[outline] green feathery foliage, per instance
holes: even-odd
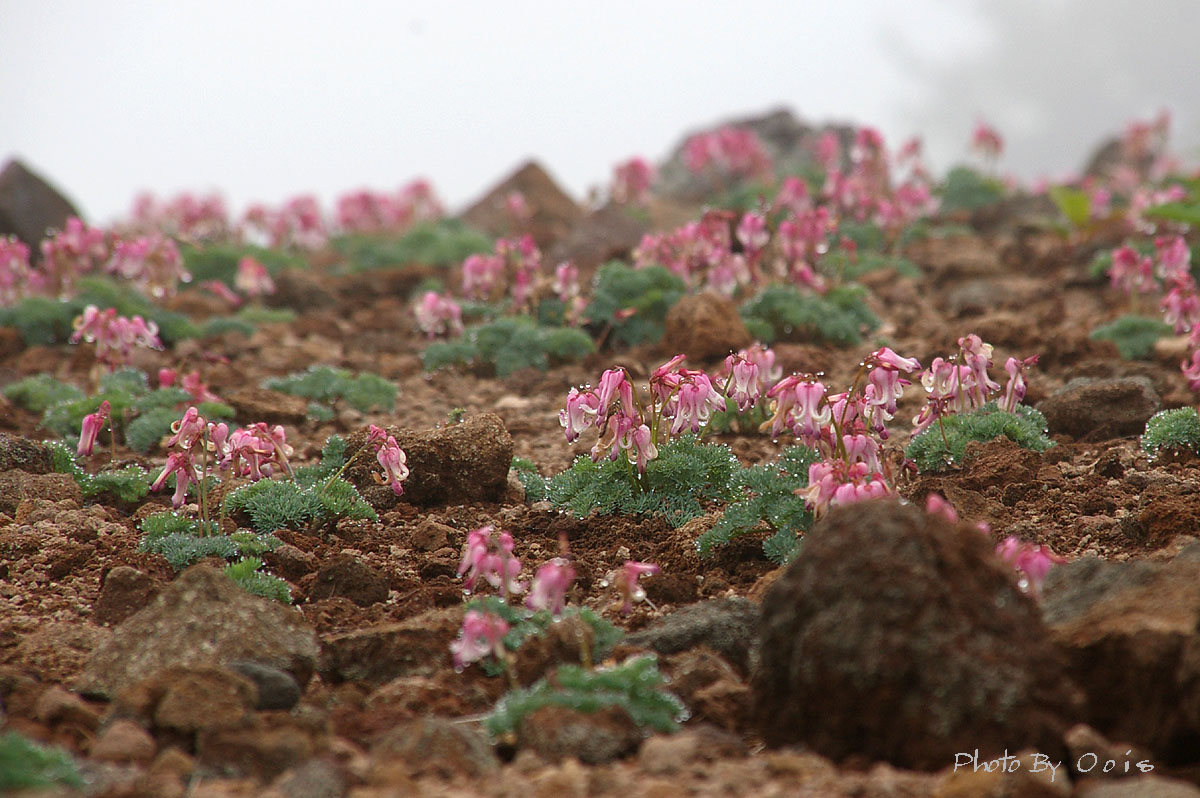
[[[877,328],[879,321],[864,302],[866,290],[858,285],[835,286],[823,295],[802,292],[793,285],[772,285],[743,305],[740,312],[748,330],[761,341],[768,344],[777,340],[826,342],[841,346],[850,346],[860,342],[864,333]]]
[[[359,272],[421,264],[446,267],[459,264],[470,255],[492,252],[493,240],[455,219],[444,219],[416,225],[398,237],[376,235],[354,234],[337,237],[330,241],[331,247],[344,258],[349,270]]]
[[[595,463],[587,456],[578,457],[569,469],[551,478],[547,484],[547,497],[555,508],[565,510],[577,517],[584,517],[593,512],[603,515],[617,514],[662,516],[675,528],[704,513],[704,502],[729,501],[737,496],[734,478],[741,467],[729,448],[721,444],[702,444],[689,433],[658,447],[659,457],[647,463],[645,474],[634,481],[635,470],[621,457],[614,461],[607,458]]]
[[[686,708],[678,698],[664,689],[665,679],[658,671],[656,661],[651,655],[632,658],[617,666],[592,670],[572,665],[558,666],[552,679],[542,678],[531,687],[511,691],[502,698],[484,721],[484,727],[495,739],[515,733],[527,715],[547,706],[559,706],[588,714],[615,706],[624,710],[639,727],[666,733],[675,731],[688,714]]]
[[[736,486],[745,493],[745,498],[728,506],[716,524],[697,538],[696,545],[701,557],[709,557],[714,547],[723,545],[764,525],[775,534],[764,541],[764,552],[774,563],[787,564],[799,550],[799,534],[811,525],[813,516],[806,507],[804,499],[794,492],[808,486],[809,466],[820,458],[816,451],[804,446],[790,446],[783,451],[777,461],[742,470],[736,479]]]
[[[961,462],[967,443],[971,441],[987,442],[1003,435],[1027,450],[1042,452],[1055,444],[1046,436],[1046,418],[1036,409],[1018,404],[1014,413],[998,409],[997,403],[992,401],[967,413],[956,414],[943,417],[940,424],[936,421],[927,429],[913,438],[905,452],[905,456],[914,461],[921,473],[940,471]]]
[[[217,557],[225,559],[257,557],[276,548],[281,543],[275,536],[240,530],[230,535],[221,534],[217,531],[215,521],[210,528],[210,534],[203,534],[201,522],[176,512],[166,511],[147,516],[140,525],[143,537],[139,544],[139,551],[162,554],[175,571],[181,570],[207,557]]]
[[[1004,186],[997,179],[984,175],[968,167],[958,166],[951,169],[940,191],[941,197],[940,209],[942,213],[951,213],[955,211],[972,211],[998,204],[1004,197]]]
[[[348,370],[334,368],[324,365],[312,365],[306,371],[294,373],[286,377],[268,379],[263,382],[263,387],[327,404],[343,400],[362,413],[376,409],[389,410],[394,407],[397,390],[395,384],[377,375],[367,372],[352,376]]]
[[[1121,357],[1127,360],[1149,358],[1152,353],[1155,341],[1172,333],[1172,327],[1160,318],[1136,315],[1124,315],[1107,324],[1098,327],[1091,332],[1090,338],[1094,340],[1109,340],[1114,342]]]
[[[81,789],[85,784],[72,757],[64,750],[35,743],[19,733],[11,730],[0,733],[0,795],[21,790],[40,790],[61,786]]]
[[[308,265],[302,257],[279,250],[234,243],[208,243],[199,246],[185,243],[178,246],[186,269],[192,276],[192,282],[197,285],[212,280],[223,282],[230,288],[234,287],[238,263],[245,257],[251,257],[260,262],[272,276],[288,268],[303,269]]]
[[[844,249],[836,249],[822,257],[818,263],[818,268],[821,273],[834,279],[841,283],[857,280],[869,272],[892,268],[900,277],[919,278],[922,273],[921,269],[912,261],[902,257],[870,251],[860,251],[852,258]]]
[[[136,502],[148,495],[150,482],[148,472],[138,465],[130,464],[118,470],[105,470],[92,475],[85,471],[78,463],[73,449],[58,441],[52,441],[47,444],[51,451],[52,467],[55,472],[69,474],[75,479],[84,498],[93,498],[102,494],[106,494],[120,501],[130,503]]]
[[[623,263],[615,261],[603,266],[597,271],[594,282],[592,300],[583,314],[595,329],[611,324],[613,339],[628,346],[660,341],[665,331],[665,321],[668,311],[685,293],[686,287],[682,279],[662,266],[634,269]]]
[[[1194,454],[1200,454],[1200,417],[1193,406],[1159,411],[1148,420],[1141,441],[1141,446],[1146,453],[1154,458],[1165,452],[1189,451]]]
[[[510,466],[515,472],[525,491],[525,499],[528,504],[546,499],[546,489],[547,479],[541,476],[533,462],[524,458],[514,457]]]
[[[469,329],[459,340],[432,342],[422,355],[425,368],[430,371],[448,365],[468,366],[474,364],[491,364],[497,376],[504,377],[522,368],[534,368],[545,371],[552,365],[578,360],[595,351],[595,345],[587,334],[576,328],[539,326],[533,319],[525,316],[501,318]]]
[[[291,604],[291,593],[287,581],[262,571],[263,561],[255,557],[245,557],[226,567],[225,574],[246,592],[286,604]]]
[[[28,346],[48,346],[67,342],[72,332],[72,321],[82,310],[69,303],[42,296],[29,296],[8,307],[0,307],[0,326],[9,326],[17,329],[24,343]]]
[[[42,413],[52,405],[84,398],[84,392],[75,386],[60,381],[47,374],[37,374],[10,384],[3,389],[3,395],[18,405],[36,413]]]

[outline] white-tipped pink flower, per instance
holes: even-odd
[[[426,291],[414,308],[414,315],[419,329],[431,339],[439,335],[461,335],[464,329],[461,306],[449,296],[432,291]]]
[[[1018,571],[1022,576],[1020,587],[1036,598],[1040,593],[1047,574],[1055,565],[1065,563],[1066,559],[1054,553],[1049,547],[1021,541],[1014,536],[1010,536],[996,546],[996,553],[1000,558]]]
[[[524,592],[525,584],[516,581],[521,569],[521,563],[513,554],[514,542],[509,532],[502,532],[493,540],[494,528],[490,525],[470,531],[457,574],[461,577],[465,575],[464,590],[472,591],[480,578],[501,591],[503,596]]]
[[[633,388],[626,371],[621,368],[607,370],[603,372],[599,385],[598,402],[599,412],[606,414],[614,411],[612,407],[614,400],[619,404],[617,411],[631,417],[636,415],[633,398]]]
[[[556,616],[561,614],[565,606],[567,594],[576,578],[576,572],[570,561],[562,557],[552,559],[539,567],[533,579],[529,595],[526,600],[526,606],[533,611],[545,610]]]
[[[103,400],[96,412],[85,416],[82,422],[80,438],[77,449],[77,456],[91,456],[98,436],[105,423],[110,421],[110,415],[111,407],[109,401]]]
[[[509,624],[498,616],[491,613],[471,610],[466,613],[458,638],[450,644],[455,669],[459,670],[490,655],[498,660],[502,660],[507,656],[503,641],[509,630]]]
[[[1003,138],[992,126],[983,121],[978,121],[972,135],[971,148],[989,161],[994,161],[1002,154],[1004,147]]]
[[[266,266],[253,257],[247,256],[239,260],[235,282],[235,287],[244,294],[251,297],[257,297],[276,293],[276,287]]]
[[[397,497],[403,493],[403,481],[409,476],[409,470],[406,464],[406,456],[393,436],[389,435],[377,453],[377,459],[383,471],[383,475],[373,475],[379,484],[389,484]]]
[[[1038,362],[1039,356],[1035,355],[1021,360],[1010,356],[1005,364],[1005,369],[1009,377],[1002,397],[998,404],[999,409],[1014,413],[1017,405],[1023,400],[1027,389],[1025,376],[1029,368]]]
[[[581,391],[577,388],[572,388],[568,395],[565,410],[559,412],[560,423],[565,429],[568,443],[574,442],[579,436],[582,430],[595,425],[600,404],[599,397],[590,389]]]
[[[643,576],[659,574],[660,570],[659,566],[650,563],[631,561],[626,561],[621,568],[609,575],[609,581],[614,586],[622,600],[620,611],[623,615],[633,612],[633,605],[646,599],[646,593],[639,580]]]
[[[609,193],[613,202],[617,204],[645,204],[649,197],[650,189],[656,177],[656,168],[642,157],[635,157],[615,166]]]
[[[36,287],[32,279],[34,275],[31,269],[29,257],[30,253],[29,247],[13,235],[0,237],[0,306],[12,305]]]
[[[192,481],[198,481],[200,477],[195,465],[190,451],[174,451],[169,454],[166,464],[151,487],[151,491],[158,491],[164,486],[172,473],[176,476],[176,488],[172,498],[172,505],[176,510],[184,504],[189,486]]]
[[[760,387],[759,368],[757,364],[748,360],[743,356],[730,354],[725,361],[725,369],[728,375],[726,383],[725,392],[737,405],[740,412],[745,412],[751,407],[755,405],[760,397]]]
[[[770,239],[770,233],[766,225],[766,218],[760,213],[746,213],[739,224],[736,233],[738,239],[748,256],[753,257],[765,247]]]

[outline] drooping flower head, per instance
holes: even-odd
[[[503,641],[510,628],[508,623],[498,616],[489,612],[471,610],[466,613],[458,638],[450,644],[455,669],[459,670],[490,655],[501,661],[505,658],[506,652]]]

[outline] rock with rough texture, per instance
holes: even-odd
[[[609,707],[590,713],[580,712],[564,707],[546,706],[532,712],[523,719],[517,731],[517,744],[519,748],[532,750],[548,762],[557,762],[570,756],[586,764],[602,764],[635,753],[643,738],[642,732],[625,711],[618,707]]]
[[[79,215],[72,203],[40,176],[31,170],[19,160],[13,159],[8,161],[0,172],[0,237],[14,235],[30,247],[32,257],[37,257],[36,252],[41,241],[50,229],[63,229],[68,218]]]
[[[548,263],[555,264],[571,261],[585,273],[589,273],[601,265],[615,259],[629,260],[632,252],[651,228],[649,224],[624,207],[610,204],[593,212],[571,228],[569,234],[549,251],[546,259]]]
[[[264,297],[264,303],[273,308],[287,308],[302,313],[309,311],[332,308],[337,305],[337,297],[328,289],[323,281],[314,275],[299,269],[286,269],[273,276],[277,291]]]
[[[371,474],[380,471],[376,457],[364,455],[357,458],[344,474],[379,511],[390,509],[400,500],[419,505],[460,504],[478,501],[498,501],[504,496],[513,452],[512,438],[499,417],[490,412],[444,427],[421,431],[391,427],[386,430],[405,452],[410,473],[403,485],[404,493],[398,498],[389,486],[377,485]],[[347,457],[352,457],[365,443],[367,431],[364,427],[351,434],[347,441]]]
[[[0,512],[14,514],[24,500],[73,500],[78,504],[82,502],[82,494],[78,484],[71,475],[56,473],[34,474],[18,469],[0,472]]]
[[[150,605],[115,628],[110,639],[94,651],[79,681],[80,692],[108,697],[170,665],[218,665],[241,660],[249,660],[285,670],[304,686],[314,671],[318,650],[315,632],[299,612],[290,607],[246,593],[219,570],[201,564],[188,569],[158,595]]]
[[[275,424],[299,425],[307,418],[308,402],[304,398],[260,387],[247,386],[227,395],[226,402],[238,412],[239,417]]]
[[[90,757],[104,762],[125,763],[148,763],[153,759],[156,752],[156,745],[152,736],[139,724],[129,719],[118,719],[105,728],[91,745]]]
[[[298,713],[264,712],[253,715],[247,724],[234,727],[211,728],[198,734],[196,746],[198,764],[205,770],[221,776],[254,778],[260,782],[266,782],[276,778],[290,769],[297,768],[327,750],[329,743],[328,731],[319,719]]]
[[[273,790],[272,795],[277,793],[284,798],[341,798],[347,793],[347,777],[335,763],[326,759],[316,759],[304,763],[280,776],[272,785]]]
[[[669,310],[665,321],[666,331],[664,338],[672,352],[686,354],[690,360],[697,363],[722,358],[750,345],[752,339],[732,300],[711,291],[684,296]]]
[[[149,575],[129,566],[122,565],[114,568],[103,576],[99,595],[93,609],[93,621],[103,625],[116,625],[145,608],[161,589],[160,583]]]
[[[50,448],[44,444],[15,435],[0,432],[0,472],[19,469],[30,474],[46,474],[51,472],[52,468]]]
[[[1088,697],[1082,719],[1110,739],[1146,746],[1158,757],[1170,761],[1195,753],[1195,740],[1200,738],[1200,544],[1191,545],[1168,563],[1143,561],[1109,562],[1089,556],[1051,570],[1042,599],[1043,616],[1054,641],[1066,652],[1076,679]]]
[[[528,232],[543,251],[566,236],[583,216],[583,210],[558,185],[546,170],[538,162],[530,161],[520,166],[516,171],[489,190],[458,217],[466,224],[495,236],[513,236]],[[507,200],[515,191],[521,194],[531,215],[527,223],[523,225],[512,218],[506,206]]]
[[[1144,377],[1125,377],[1094,380],[1086,378],[1073,379],[1053,394],[1037,404],[1037,409],[1045,415],[1050,433],[1095,440],[1141,434],[1148,419],[1162,408],[1162,403],[1151,382]]]
[[[470,777],[486,776],[499,771],[500,763],[491,746],[483,736],[473,728],[438,717],[423,717],[404,722],[383,735],[372,749],[372,759],[380,763],[398,758],[405,763],[413,776],[433,775],[449,779],[461,774]]]
[[[626,637],[623,644],[652,650],[664,656],[704,646],[719,654],[745,674],[749,672],[757,644],[756,640],[759,610],[756,604],[740,597],[705,600],[685,607],[654,622],[645,628]]]
[[[314,601],[334,597],[340,597],[348,599],[361,607],[366,607],[388,600],[388,583],[383,574],[350,554],[338,554],[318,570],[314,583],[308,593],[309,600]]]
[[[449,645],[457,636],[463,617],[462,606],[427,611],[396,624],[389,624],[328,636],[323,639],[319,668],[323,681],[334,684],[358,679],[380,685],[396,678],[410,676],[432,676],[448,665],[450,658]]]
[[[252,681],[229,669],[207,665],[193,667],[176,665],[157,671],[149,677],[118,691],[114,707],[117,717],[133,717],[160,730],[169,730],[189,735],[217,728],[237,728],[248,722],[257,701],[257,689]]]
[[[938,770],[952,762],[967,740],[984,755],[1032,748],[1058,759],[1066,758],[1062,738],[1079,692],[1066,679],[1063,658],[1051,643],[1035,603],[1018,590],[1012,573],[995,557],[989,542],[965,524],[956,525],[909,505],[879,499],[836,508],[808,532],[802,552],[765,595],[760,628],[761,660],[753,682],[755,714],[768,745],[804,744],[835,761],[858,755],[917,770]]]

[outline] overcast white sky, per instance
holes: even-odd
[[[540,159],[578,199],[589,185],[606,183],[613,163],[635,154],[661,159],[687,129],[784,105],[809,121],[835,120],[877,124],[893,142],[912,133],[928,132],[938,167],[963,157],[972,120],[981,115],[1012,124],[1031,153],[1055,118],[1002,79],[1004,59],[1034,62],[1029,53],[1000,52],[1025,24],[1062,25],[1058,54],[1050,40],[1048,84],[1072,72],[1053,64],[1073,61],[1069,20],[1037,18],[1037,8],[1073,9],[1083,0],[874,0],[731,3],[673,0],[593,4],[515,0],[501,3],[359,2],[196,0],[0,0],[0,159],[16,154],[66,192],[91,219],[104,223],[125,212],[138,191],[220,190],[237,212],[253,199],[274,203],[300,192],[316,192],[327,204],[343,191],[364,186],[387,191],[416,176],[428,177],[453,209],[464,205],[528,156]],[[1097,109],[1099,128],[1082,140],[1067,135],[1067,161],[1053,165],[1061,173],[1078,167],[1096,141],[1132,115],[1148,115],[1173,98],[1134,76],[1119,96],[1082,86],[1080,104]],[[1194,46],[1163,57],[1180,62],[1192,98],[1197,92]],[[978,96],[952,79],[971,74],[994,79]],[[1101,62],[1137,63],[1137,50],[1102,53]],[[1014,6],[1031,17],[1006,29],[1000,16]],[[1154,0],[1149,6],[1200,8],[1195,0]],[[1121,0],[1092,0],[1085,8],[1129,5]],[[1194,133],[1196,119],[1180,119]]]

